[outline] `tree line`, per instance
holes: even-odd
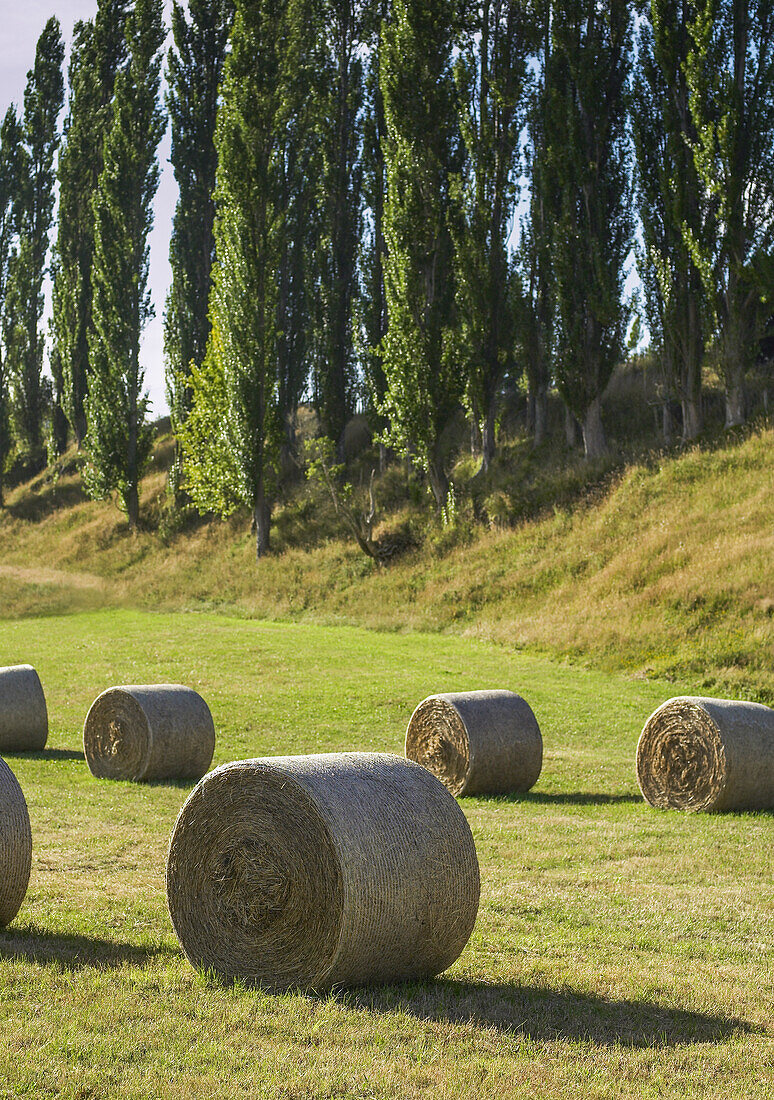
[[[35,458],[74,439],[85,454],[85,484],[95,497],[117,492],[132,527],[138,522],[138,484],[152,444],[138,343],[151,309],[147,285],[151,207],[158,180],[157,148],[169,118],[178,197],[170,246],[172,277],[164,315],[168,397],[177,443],[171,488],[205,510],[251,509],[259,555],[269,547],[272,507],[293,464],[298,403],[312,400],[324,435],[339,447],[354,409],[363,407],[383,444],[413,457],[441,508],[450,490],[445,431],[462,408],[478,432],[484,470],[495,457],[497,413],[505,386],[524,380],[534,442],[545,438],[548,391],[556,388],[590,458],[606,450],[600,400],[639,312],[660,370],[666,436],[679,405],[684,440],[702,432],[702,370],[711,361],[724,380],[728,426],[745,419],[745,382],[772,311],[774,204],[774,0],[284,0],[195,0],[174,6],[163,104],[160,93],[165,35],[161,0],[99,0],[95,19],[76,24],[67,75],[68,97],[63,134],[56,129],[64,98],[61,31],[53,18],[40,36],[20,115],[9,107],[0,136],[0,472],[14,451]],[[54,285],[48,380],[43,367],[42,289],[48,263]],[[642,289],[641,307],[625,297],[627,266],[634,253]],[[49,261],[56,181],[59,213]]]

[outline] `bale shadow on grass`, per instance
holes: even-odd
[[[175,948],[162,944],[142,946],[82,935],[74,935],[45,931],[30,924],[23,928],[11,928],[0,932],[0,959],[20,959],[42,965],[55,964],[65,971],[76,971],[89,968],[106,970],[119,968],[126,964],[142,966],[159,956],[172,956],[180,953]]]
[[[348,1007],[377,1012],[397,1011],[407,1013],[422,1021],[437,1021],[497,1029],[503,1033],[539,1042],[563,1040],[589,1042],[602,1046],[620,1046],[633,1048],[678,1046],[722,1040],[740,1032],[748,1033],[762,1030],[738,1018],[674,1008],[644,1001],[610,1000],[567,988],[558,990],[514,984],[501,985],[439,978],[431,983],[336,991],[333,996]]]
[[[78,760],[82,761],[85,759],[82,751],[61,749],[42,749],[44,750],[29,752],[6,752],[2,754],[6,757],[13,757],[22,759],[46,761]]]
[[[554,793],[538,791],[529,791],[507,795],[490,796],[501,801],[511,803],[531,803],[553,805],[608,805],[644,803],[642,795],[628,794],[613,794],[594,792],[558,792]],[[486,796],[476,796],[480,798],[486,798]]]

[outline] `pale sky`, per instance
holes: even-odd
[[[0,0],[0,118],[12,102],[21,112],[27,71],[33,66],[36,42],[48,19],[54,15],[59,19],[66,48],[65,65],[65,78],[74,23],[79,19],[92,18],[96,12],[98,0]],[[142,360],[145,371],[145,384],[152,401],[151,418],[162,416],[167,410],[164,388],[163,340],[163,307],[171,276],[168,260],[168,247],[177,190],[171,168],[168,162],[170,145],[168,131],[158,151],[162,172],[160,185],[155,204],[155,225],[150,240],[150,264],[149,285],[157,316],[145,329],[142,347]],[[49,309],[47,294],[46,327]],[[171,5],[168,0],[165,6],[167,13]]]

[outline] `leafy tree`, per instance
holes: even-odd
[[[95,21],[78,21],[75,26],[68,70],[69,96],[63,143],[58,162],[59,197],[53,285],[53,336],[55,348],[52,364],[58,363],[62,406],[78,446],[82,447],[86,434],[85,398],[88,391],[89,363],[88,335],[92,325],[92,268],[94,257],[94,224],[93,201],[103,163],[103,140],[110,123],[111,104],[116,73],[126,66],[127,50],[124,32],[128,0],[99,0]]]
[[[13,254],[13,244],[17,229],[17,200],[20,184],[20,169],[24,159],[23,134],[13,106],[7,110],[0,131],[0,306],[3,316],[3,339],[0,343],[0,507],[3,503],[3,480],[5,465],[12,448],[8,377],[8,334],[14,330],[6,305],[10,266]]]
[[[707,299],[696,257],[713,237],[713,208],[700,183],[691,149],[697,140],[686,73],[690,41],[688,27],[695,9],[691,0],[651,0],[647,19],[640,23],[638,61],[634,82],[633,131],[636,154],[636,175],[644,253],[640,267],[645,291],[646,311],[652,338],[662,357],[667,411],[673,393],[682,403],[683,438],[694,439],[703,428],[701,377],[707,330]]]
[[[234,13],[233,0],[190,0],[188,19],[183,5],[176,0],[172,12],[173,49],[169,51],[167,77],[169,88],[166,99],[171,125],[172,142],[171,159],[179,190],[170,244],[172,280],[167,300],[165,319],[165,349],[167,361],[167,395],[174,424],[184,421],[190,409],[191,393],[188,377],[191,362],[203,363],[210,330],[208,306],[214,250],[215,185],[217,162],[215,130],[218,95]]]
[[[688,241],[708,298],[712,327],[717,336],[720,366],[726,385],[726,427],[742,423],[745,418],[745,377],[755,357],[763,323],[769,318],[774,287],[770,257],[774,240],[774,2],[770,0],[697,0],[688,26],[689,40],[685,63],[691,113],[696,131],[693,158],[701,188],[716,211],[713,234],[703,239],[688,231]]]
[[[141,332],[153,312],[147,289],[148,267],[148,237],[152,224],[152,203],[160,175],[155,151],[166,127],[158,98],[163,37],[162,0],[137,0],[125,26],[130,65],[117,74],[111,120],[103,148],[104,163],[94,200],[94,258],[92,271],[93,327],[88,336],[92,372],[86,402],[88,429],[86,444],[90,461],[85,473],[88,492],[100,499],[117,490],[131,529],[137,526],[139,514],[139,480],[150,453],[151,433],[146,421],[147,404],[139,356]]]
[[[470,10],[456,70],[461,99],[460,126],[468,155],[463,190],[464,219],[455,239],[457,295],[467,365],[466,400],[469,412],[479,423],[482,440],[482,470],[488,470],[495,453],[495,421],[499,391],[505,376],[514,372],[516,315],[518,300],[516,271],[508,256],[507,241],[517,189],[516,174],[527,87],[527,58],[534,45],[533,19],[529,4],[520,0],[483,0]]]
[[[377,0],[372,6],[367,24],[369,47],[365,86],[363,130],[363,201],[367,212],[360,244],[360,274],[362,294],[357,306],[366,401],[369,413],[382,431],[387,425],[377,410],[383,405],[386,391],[386,381],[379,349],[387,329],[387,314],[384,275],[386,248],[384,237],[384,210],[386,183],[384,156],[386,129],[383,99],[379,82],[382,26],[387,17],[388,0]],[[382,443],[381,448],[383,462],[385,449]]]
[[[37,43],[34,67],[28,72],[24,100],[23,131],[26,150],[26,165],[20,181],[18,200],[19,222],[18,252],[11,265],[9,276],[9,293],[16,298],[18,313],[13,367],[15,402],[20,438],[35,462],[41,457],[43,441],[43,393],[41,384],[44,344],[44,336],[39,327],[43,311],[43,289],[54,203],[54,159],[59,140],[57,121],[64,95],[62,71],[64,51],[58,20],[53,16],[47,23]]]
[[[322,159],[319,281],[321,333],[316,382],[316,390],[323,432],[341,445],[345,425],[353,410],[355,376],[353,338],[353,306],[357,289],[357,257],[361,218],[362,161],[361,157],[364,86],[362,55],[365,34],[364,21],[368,0],[322,0],[322,24],[325,46],[325,85],[319,117]]]
[[[457,99],[452,69],[458,13],[454,0],[395,0],[391,22],[383,27],[380,78],[386,120],[385,161],[387,188],[384,215],[384,234],[387,247],[384,271],[389,325],[381,347],[387,388],[382,408],[389,420],[385,441],[414,455],[426,472],[438,507],[444,505],[449,489],[444,433],[459,406],[464,388],[456,313],[452,224],[460,218],[454,204],[454,178],[461,171],[463,156],[457,116]]]
[[[256,553],[258,558],[269,550],[271,511],[276,488],[282,433],[278,377],[278,320],[279,280],[285,233],[282,207],[286,144],[293,116],[297,74],[304,69],[311,19],[306,0],[237,0],[231,47],[225,67],[216,134],[218,156],[215,233],[216,257],[210,301],[211,334],[203,366],[192,366],[191,383],[193,397],[190,415],[180,429],[188,491],[200,510],[212,509],[224,515],[244,503],[251,509],[256,535]]]

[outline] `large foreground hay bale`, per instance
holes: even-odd
[[[405,749],[406,757],[424,766],[439,778],[455,796],[528,791],[538,779],[542,764],[542,737],[535,715],[523,697],[507,690],[481,690],[430,696],[418,705],[411,718],[407,729]]]
[[[210,773],[189,796],[177,820],[170,843],[167,867],[167,897],[173,925],[190,963],[228,980],[235,978],[274,989],[327,989],[333,986],[427,978],[441,972],[458,958],[474,927],[479,897],[479,871],[472,835],[464,815],[444,787],[424,769],[391,754],[345,753],[249,760],[227,764]]]
[[[25,896],[30,877],[32,850],[32,840],[29,816],[25,799],[19,783],[5,762],[0,758],[0,928],[12,921],[18,912]]]
[[[214,752],[215,732],[212,718],[206,702],[193,689],[180,685],[116,686],[103,692],[91,706],[84,724],[84,751],[91,773],[100,778],[135,780],[198,779],[208,770]]]
[[[32,752],[42,750],[45,746],[48,734],[48,717],[45,697],[39,677],[35,669],[29,665],[0,667],[0,752]]]
[[[676,697],[665,702],[647,719],[638,743],[636,761],[638,783],[646,800],[655,807],[699,811],[774,808],[774,710],[756,703],[698,697]]]

